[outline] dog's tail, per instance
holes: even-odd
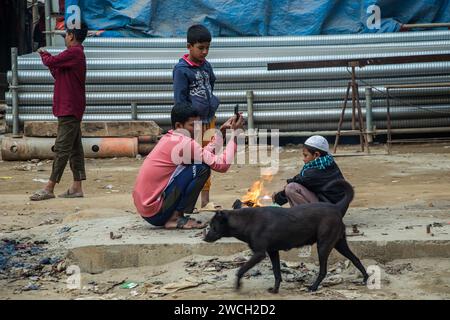
[[[336,205],[339,209],[343,217],[345,214],[350,204],[354,197],[354,190],[351,184],[344,180],[337,180],[329,183],[325,188],[325,190],[328,190],[333,188],[340,189],[345,193],[344,197],[340,201],[336,203]]]

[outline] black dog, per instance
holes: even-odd
[[[243,275],[250,269],[265,258],[267,252],[271,260],[275,281],[275,286],[268,291],[272,293],[278,293],[281,281],[279,250],[287,250],[317,243],[317,247],[320,265],[320,272],[315,282],[309,287],[309,291],[316,291],[327,273],[327,259],[333,248],[350,260],[363,275],[365,284],[369,276],[360,261],[351,251],[346,241],[345,228],[342,218],[354,196],[353,187],[348,183],[342,180],[330,183],[327,188],[336,187],[342,187],[345,191],[345,196],[338,204],[324,203],[318,203],[302,205],[291,208],[269,207],[247,208],[235,210],[217,212],[210,223],[210,229],[203,240],[213,242],[223,237],[234,237],[247,243],[253,252],[253,256],[240,268],[237,274],[236,289],[240,289],[240,281]]]

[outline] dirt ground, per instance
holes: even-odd
[[[8,238],[16,232],[24,232],[40,225],[63,225],[78,211],[87,219],[128,215],[135,212],[131,196],[134,181],[143,159],[86,159],[88,181],[84,185],[85,199],[55,199],[39,202],[28,201],[29,194],[43,186],[51,171],[51,161],[31,162],[0,162],[0,238]],[[40,290],[25,291],[21,289],[31,281],[25,278],[0,278],[0,299],[59,299],[137,299],[150,298],[173,299],[259,299],[274,298],[265,291],[273,282],[268,260],[256,268],[262,272],[244,280],[244,288],[240,294],[232,290],[236,265],[213,275],[202,273],[191,287],[176,292],[169,288],[164,289],[164,285],[179,281],[193,274],[186,271],[186,266],[204,263],[215,257],[193,256],[163,266],[112,270],[96,275],[83,274],[83,289],[72,291],[64,289],[64,284],[53,278],[40,278],[41,283],[45,283]],[[441,208],[445,211],[449,209],[450,191],[450,142],[418,145],[396,145],[392,155],[385,155],[383,146],[372,148],[373,156],[345,156],[335,158],[345,176],[355,187],[356,196],[351,208],[373,208],[403,205]],[[424,259],[396,260],[381,266],[384,273],[380,290],[371,290],[353,283],[358,277],[353,267],[335,266],[339,271],[336,275],[340,280],[312,295],[305,292],[305,286],[297,284],[302,282],[309,283],[316,269],[315,265],[286,266],[285,276],[294,280],[283,282],[280,294],[276,298],[285,299],[421,299],[425,298],[450,299],[450,262],[446,259]],[[256,165],[233,165],[227,174],[213,174],[211,196],[213,202],[229,208],[236,198],[240,198],[259,177],[260,167]],[[284,184],[286,179],[297,174],[301,165],[300,149],[296,146],[285,146],[280,149],[279,171],[266,186],[267,192],[278,191]],[[70,186],[71,176],[68,168],[55,193],[62,193]],[[141,284],[134,289],[121,289],[115,285],[125,279],[133,280]],[[349,146],[338,149],[343,153],[354,152],[358,147]],[[363,261],[365,265],[379,264],[375,261]],[[227,257],[229,262],[237,257]]]

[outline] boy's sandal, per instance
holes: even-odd
[[[58,196],[58,197],[63,198],[79,198],[84,197],[83,193],[82,192],[70,193],[70,189],[67,190],[67,191],[59,195]]]
[[[209,202],[206,206],[201,208],[199,211],[200,212],[214,212],[218,210],[222,210],[223,209],[221,205],[217,205],[213,202]]]
[[[34,192],[33,196],[32,194],[29,199],[32,201],[38,201],[50,199],[55,198],[55,196],[54,194],[49,192],[44,189]]]
[[[187,230],[192,229],[202,229],[206,227],[206,224],[204,224],[200,221],[193,219],[188,216],[184,216],[177,219],[177,223],[175,228],[166,228],[169,229],[183,229]],[[186,227],[186,224],[190,221],[195,221],[196,225],[190,227]]]

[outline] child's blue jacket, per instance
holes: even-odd
[[[185,60],[185,58],[181,58],[178,64],[176,64],[173,70],[173,83],[175,103],[191,103],[194,108],[198,111],[203,123],[209,123],[215,115],[215,114],[220,102],[218,98],[213,94],[214,84],[216,79],[212,67],[209,62],[205,60],[201,65],[192,64]]]

